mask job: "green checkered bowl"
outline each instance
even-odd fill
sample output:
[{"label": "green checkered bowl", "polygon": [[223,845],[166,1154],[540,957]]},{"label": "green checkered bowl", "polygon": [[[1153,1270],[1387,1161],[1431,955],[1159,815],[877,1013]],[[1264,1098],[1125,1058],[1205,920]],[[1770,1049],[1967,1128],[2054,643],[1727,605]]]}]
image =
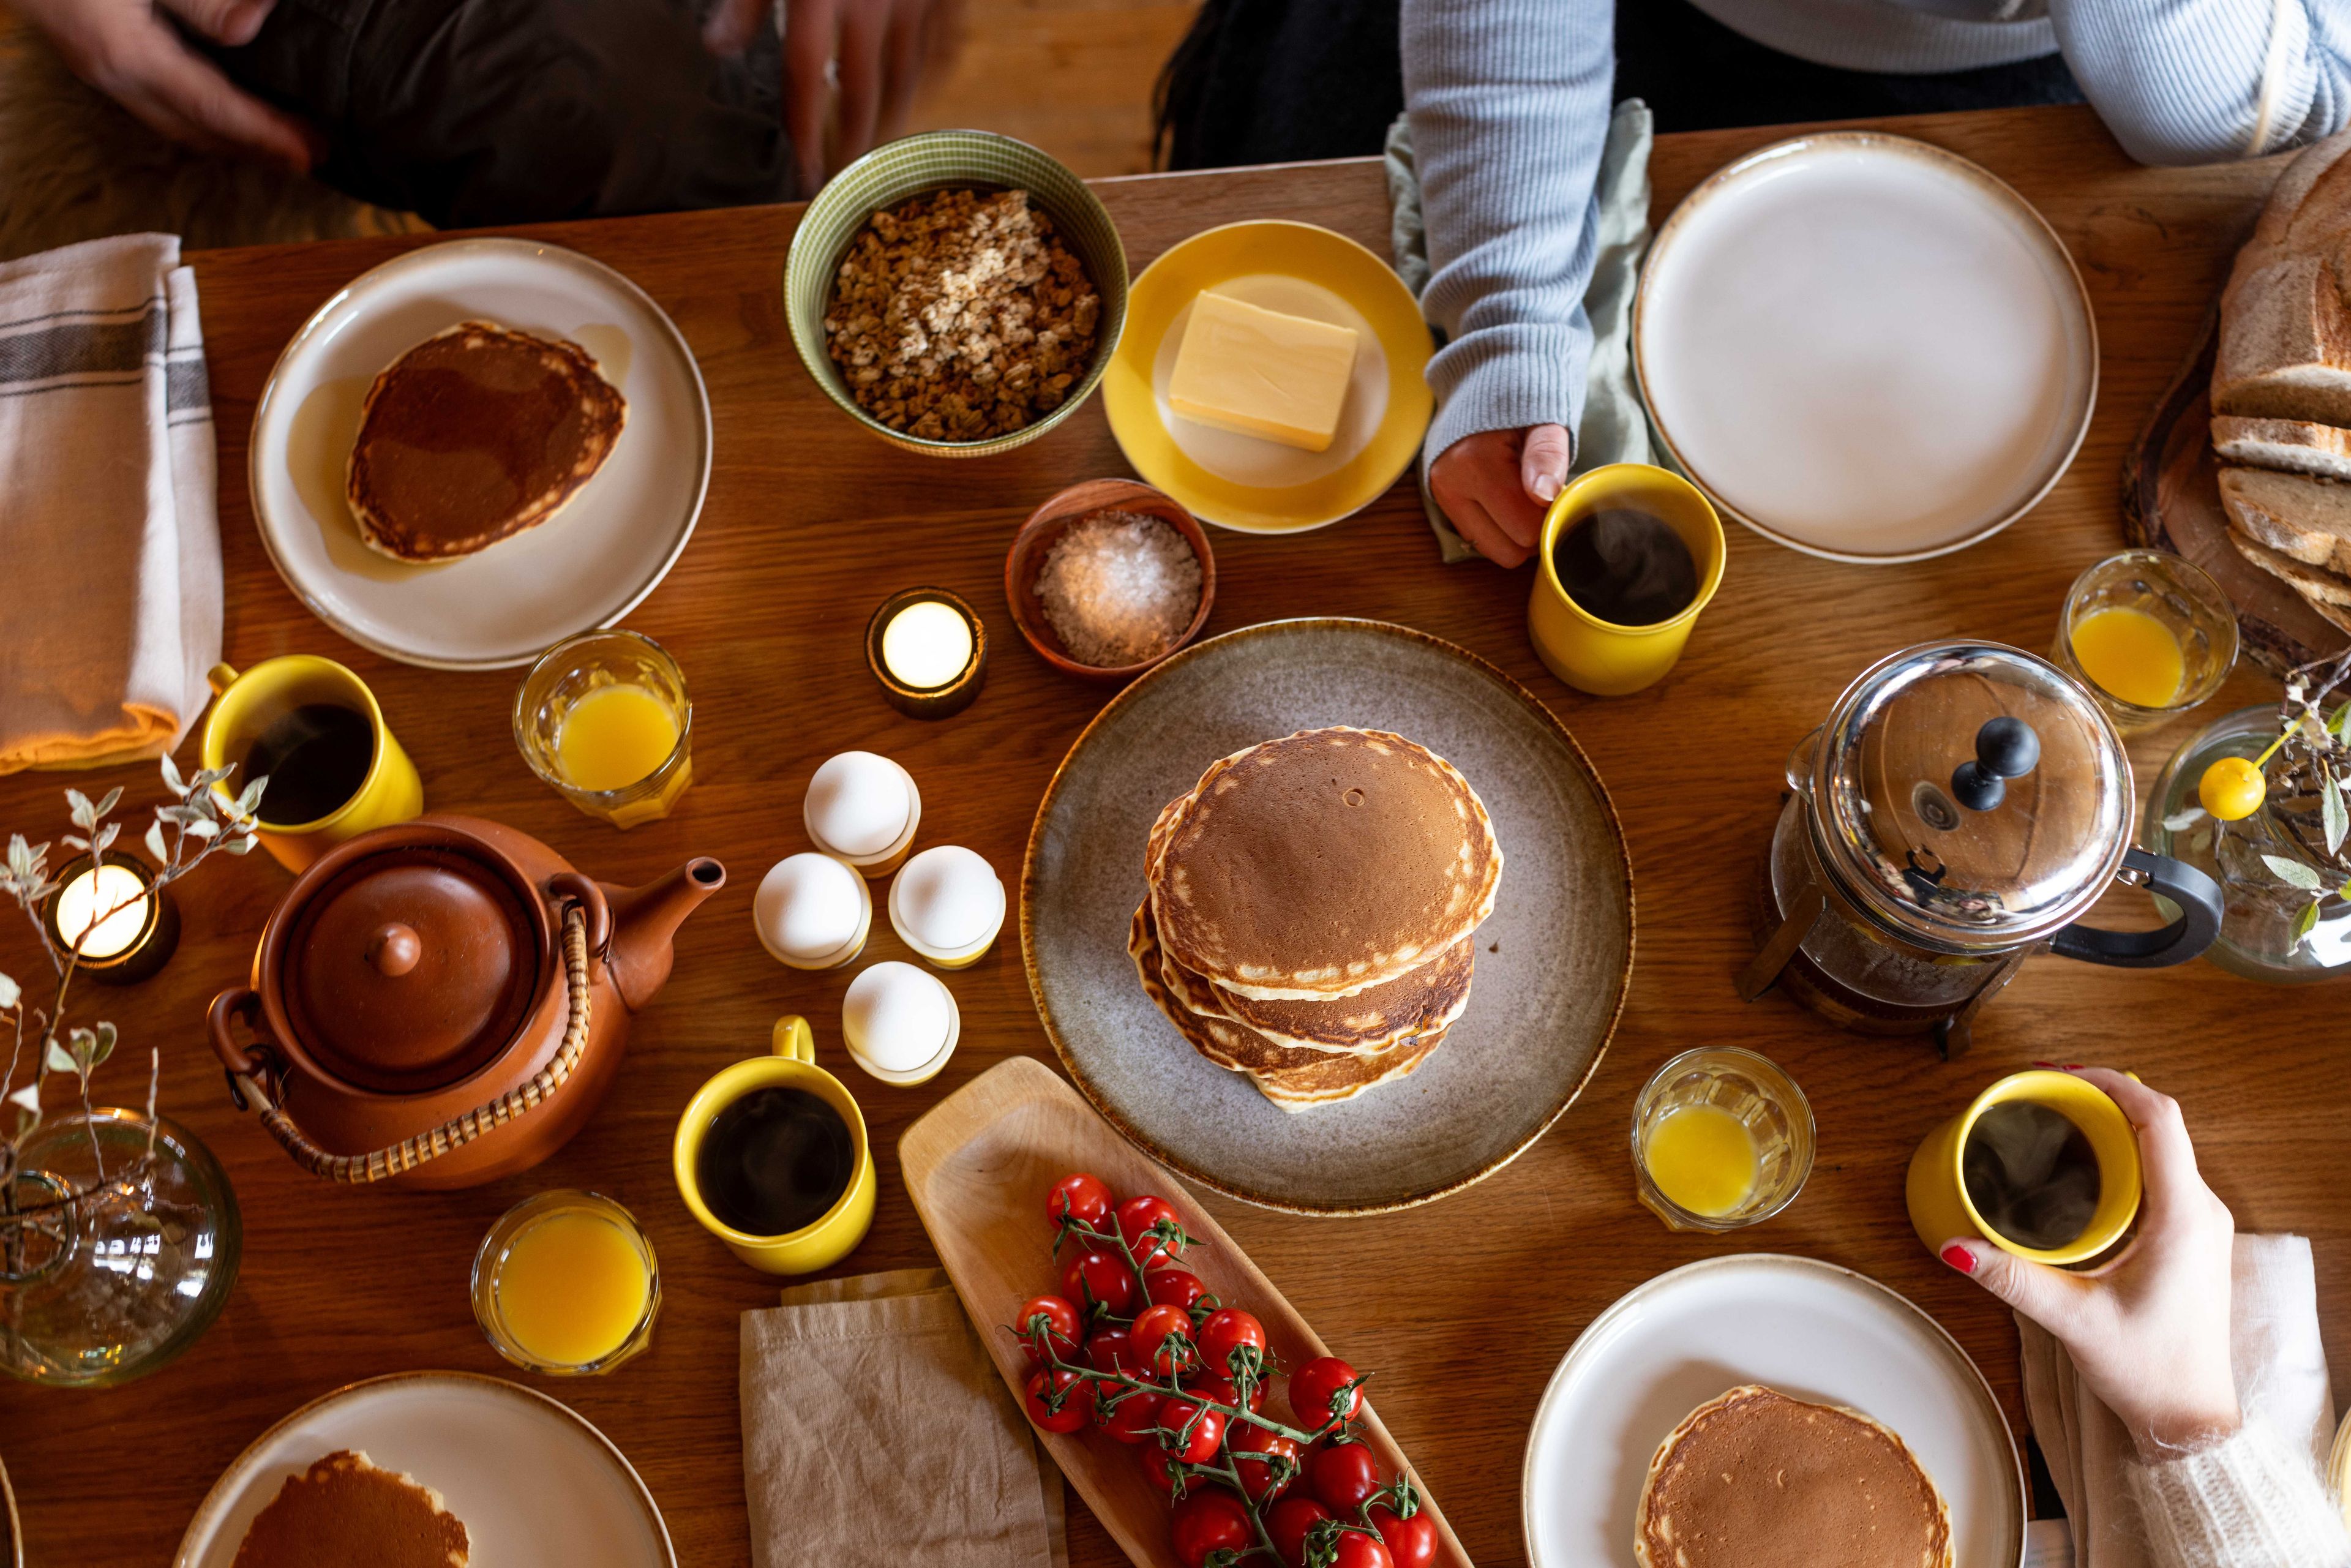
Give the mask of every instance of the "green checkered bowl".
[{"label": "green checkered bowl", "polygon": [[[1119,344],[1126,315],[1128,275],[1123,245],[1106,210],[1088,186],[1062,163],[1026,142],[980,131],[944,131],[914,135],[878,147],[835,175],[809,204],[790,245],[784,276],[787,315],[793,341],[807,370],[834,402],[864,427],[900,448],[943,456],[980,456],[1008,450],[1043,435],[1071,415],[1093,393]],[[875,211],[943,189],[1026,190],[1081,259],[1102,301],[1092,362],[1061,403],[1020,430],[975,441],[931,441],[892,429],[858,406],[828,353],[823,321],[840,265]]]}]

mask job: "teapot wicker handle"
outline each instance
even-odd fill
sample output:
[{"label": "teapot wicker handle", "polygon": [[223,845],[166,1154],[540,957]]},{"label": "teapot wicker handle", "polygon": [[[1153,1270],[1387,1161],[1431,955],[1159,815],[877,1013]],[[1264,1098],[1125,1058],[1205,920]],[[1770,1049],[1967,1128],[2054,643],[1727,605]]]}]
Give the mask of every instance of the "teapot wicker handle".
[{"label": "teapot wicker handle", "polygon": [[262,1124],[295,1161],[318,1176],[346,1184],[363,1185],[400,1175],[455,1151],[538,1106],[559,1091],[577,1069],[587,1043],[590,1013],[588,917],[578,903],[564,909],[562,940],[568,990],[569,1023],[555,1059],[523,1084],[465,1113],[392,1145],[360,1155],[338,1155],[322,1149],[307,1137],[286,1112],[266,1093],[256,1072],[232,1072],[235,1086],[257,1110]]}]

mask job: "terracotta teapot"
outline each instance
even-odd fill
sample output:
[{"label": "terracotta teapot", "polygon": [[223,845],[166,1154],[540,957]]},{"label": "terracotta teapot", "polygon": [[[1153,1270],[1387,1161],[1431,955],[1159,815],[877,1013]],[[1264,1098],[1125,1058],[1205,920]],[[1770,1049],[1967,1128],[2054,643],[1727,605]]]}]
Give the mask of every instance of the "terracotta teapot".
[{"label": "terracotta teapot", "polygon": [[534,838],[486,820],[436,813],[354,837],[313,862],[269,917],[257,948],[252,986],[221,992],[209,1009],[210,1033],[241,1108],[252,1107],[295,1160],[326,1179],[439,1189],[475,1185],[525,1169],[549,1157],[584,1124],[611,1087],[624,1049],[630,1019],[668,979],[676,926],[726,881],[720,862],[699,857],[653,883],[625,891],[592,882]]}]

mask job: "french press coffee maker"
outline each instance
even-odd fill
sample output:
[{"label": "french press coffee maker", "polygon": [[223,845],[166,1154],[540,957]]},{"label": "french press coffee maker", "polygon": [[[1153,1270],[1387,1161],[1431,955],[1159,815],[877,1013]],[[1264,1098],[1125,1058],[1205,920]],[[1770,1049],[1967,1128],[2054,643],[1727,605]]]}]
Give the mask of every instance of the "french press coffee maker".
[{"label": "french press coffee maker", "polygon": [[[1741,998],[1751,1001],[1775,984],[1829,1020],[1866,1033],[1930,1033],[1947,1059],[1967,1051],[1972,1019],[2033,953],[2045,950],[2086,962],[2144,968],[2183,963],[2200,955],[2217,936],[2223,912],[2222,890],[2203,872],[2130,844],[2135,791],[2128,758],[2114,727],[2086,692],[2046,660],[2006,645],[1958,640],[1916,646],[1880,661],[1845,689],[1824,725],[1799,742],[1785,766],[1789,789],[1758,891],[1759,954],[1739,978]],[[2113,882],[2145,887],[2176,905],[2178,916],[2161,929],[2122,933],[2082,925],[2078,920]]]}]

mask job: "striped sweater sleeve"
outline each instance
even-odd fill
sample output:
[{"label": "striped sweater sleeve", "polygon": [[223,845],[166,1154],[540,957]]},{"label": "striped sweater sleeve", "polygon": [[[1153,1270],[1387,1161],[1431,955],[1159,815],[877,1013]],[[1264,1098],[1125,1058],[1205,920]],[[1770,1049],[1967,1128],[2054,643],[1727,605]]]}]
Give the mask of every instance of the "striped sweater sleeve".
[{"label": "striped sweater sleeve", "polygon": [[2126,1483],[2137,1500],[2146,1526],[2150,1568],[2343,1568],[2351,1563],[2351,1537],[2346,1537],[2343,1516],[2324,1490],[2307,1450],[2298,1452],[2268,1425],[2254,1420],[2215,1447],[2152,1465],[2126,1465]]},{"label": "striped sweater sleeve", "polygon": [[1595,178],[1607,129],[1614,62],[1613,0],[1404,0],[1401,14],[1404,78],[1432,264],[1424,312],[1447,340],[1427,369],[1439,406],[1426,447],[1432,458],[1468,434],[1549,423],[1574,431],[1582,414],[1591,335],[1583,303],[1596,249]]},{"label": "striped sweater sleeve", "polygon": [[2050,0],[2050,15],[2065,60],[2086,96],[2127,152],[2142,163],[2174,164],[2214,162],[2274,152],[2318,140],[2351,122],[2351,6],[2339,0]]}]

